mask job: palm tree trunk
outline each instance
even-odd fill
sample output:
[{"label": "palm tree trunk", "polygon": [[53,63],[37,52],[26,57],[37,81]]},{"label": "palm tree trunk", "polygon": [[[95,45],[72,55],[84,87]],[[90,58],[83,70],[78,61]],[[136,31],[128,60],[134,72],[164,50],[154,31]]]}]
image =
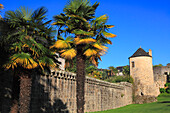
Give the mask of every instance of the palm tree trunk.
[{"label": "palm tree trunk", "polygon": [[19,103],[20,107],[19,105],[19,113],[29,113],[31,94],[31,90],[32,82],[31,75],[30,75],[31,73],[27,71],[23,70],[25,71],[22,70],[22,74],[20,76],[20,90]]},{"label": "palm tree trunk", "polygon": [[10,108],[10,113],[18,113],[18,100],[13,100],[12,103],[11,110]]},{"label": "palm tree trunk", "polygon": [[78,45],[77,48],[76,64],[77,68],[76,83],[76,89],[77,93],[76,91],[77,105],[77,113],[84,113],[84,103],[85,105],[84,97],[85,81],[85,55],[84,57],[82,49],[83,47],[82,45]]}]

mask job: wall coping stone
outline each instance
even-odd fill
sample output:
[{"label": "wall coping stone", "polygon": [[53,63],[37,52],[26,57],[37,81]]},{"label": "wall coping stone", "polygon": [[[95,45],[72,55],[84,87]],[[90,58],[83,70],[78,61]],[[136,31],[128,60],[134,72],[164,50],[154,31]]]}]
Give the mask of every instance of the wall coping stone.
[{"label": "wall coping stone", "polygon": [[[104,81],[94,78],[93,78],[86,76],[86,80],[85,81],[86,83],[98,85],[103,86],[114,88],[123,90],[125,88],[124,86],[130,87],[133,85],[130,83],[126,82],[116,83],[112,83]],[[51,76],[57,77],[63,79],[70,79],[75,81],[76,79],[76,74],[71,72],[68,72],[60,70],[51,70],[51,72],[50,76],[53,77]]]}]

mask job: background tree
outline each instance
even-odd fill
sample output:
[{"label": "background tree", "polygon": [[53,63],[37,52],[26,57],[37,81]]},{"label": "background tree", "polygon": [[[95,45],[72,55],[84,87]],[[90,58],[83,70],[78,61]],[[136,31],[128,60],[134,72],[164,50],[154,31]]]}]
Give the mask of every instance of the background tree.
[{"label": "background tree", "polygon": [[86,73],[88,74],[90,74],[88,73],[93,74],[91,73],[97,70],[97,67],[93,65],[89,65],[87,66],[86,64]]},{"label": "background tree", "polygon": [[[43,72],[46,68],[51,66],[55,66],[54,58],[54,54],[49,50],[49,47],[52,43],[54,38],[51,34],[52,30],[49,25],[50,21],[45,21],[46,19],[47,8],[42,7],[38,9],[33,12],[30,9],[23,7],[20,8],[14,11],[7,11],[5,14],[4,20],[5,28],[7,32],[1,31],[3,35],[0,35],[0,39],[2,40],[1,45],[1,46],[5,51],[6,49],[8,54],[6,57],[8,58],[7,62],[3,63],[1,61],[1,63],[6,70],[10,69],[14,69],[15,76],[18,76],[20,81],[19,92],[19,112],[22,113],[29,113],[30,98],[32,81],[31,76],[32,72],[39,70],[39,71]],[[15,91],[15,87],[14,90],[12,91]]]},{"label": "background tree", "polygon": [[[66,59],[70,60],[76,57],[76,87],[77,91],[76,95],[77,101],[77,113],[83,113],[84,111],[84,103],[85,105],[84,98],[85,74],[85,61],[88,60],[90,61],[97,66],[98,62],[98,58],[99,59],[101,60],[100,56],[104,54],[108,48],[107,49],[106,44],[112,44],[108,37],[113,37],[117,36],[111,33],[108,33],[108,29],[113,27],[115,26],[110,25],[106,25],[107,19],[108,21],[108,16],[105,15],[95,18],[95,13],[97,6],[98,8],[99,3],[95,3],[92,6],[88,0],[70,0],[64,9],[64,13],[62,13],[59,15],[54,16],[55,23],[54,21],[53,25],[58,25],[58,34],[57,38],[58,38],[56,42],[51,48],[57,48],[57,52],[58,52]],[[62,36],[66,37],[66,39],[62,38]]]},{"label": "background tree", "polygon": [[157,64],[159,65],[155,65],[152,67],[162,67],[164,65],[161,64]]},{"label": "background tree", "polygon": [[111,67],[107,67],[112,71],[110,72],[114,73],[115,76],[118,72],[118,69],[113,66],[109,66]]},{"label": "background tree", "polygon": [[108,76],[107,71],[103,71],[102,76],[103,81],[104,80],[108,78]]},{"label": "background tree", "polygon": [[123,75],[128,76],[130,76],[130,67],[128,66],[124,66],[123,69]]},{"label": "background tree", "polygon": [[[67,71],[71,72],[76,73],[76,58],[75,56],[72,60],[67,62],[66,60],[67,65],[66,63],[67,66],[65,67],[66,71]],[[91,64],[89,60],[86,60],[85,63],[85,68],[86,74],[91,73],[89,72],[93,72],[92,71],[97,69],[97,67],[95,67],[92,63]]]}]

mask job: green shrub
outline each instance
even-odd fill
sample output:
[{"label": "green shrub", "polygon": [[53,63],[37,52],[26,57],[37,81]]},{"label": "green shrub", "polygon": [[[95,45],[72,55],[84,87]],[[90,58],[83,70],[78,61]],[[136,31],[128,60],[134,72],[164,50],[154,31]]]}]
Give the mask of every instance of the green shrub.
[{"label": "green shrub", "polygon": [[169,89],[170,87],[170,83],[167,83],[168,87]]},{"label": "green shrub", "polygon": [[116,84],[118,82],[122,82],[126,81],[124,77],[122,76],[117,76],[115,79]]},{"label": "green shrub", "polygon": [[114,83],[125,82],[133,83],[133,78],[129,76],[113,76],[115,77],[111,77],[107,79],[106,80],[106,81]]},{"label": "green shrub", "polygon": [[128,76],[128,78],[127,82],[132,83],[134,82],[132,77],[130,76]]},{"label": "green shrub", "polygon": [[167,91],[163,88],[160,88],[160,93],[165,93]]},{"label": "green shrub", "polygon": [[170,88],[168,88],[167,87],[166,92],[170,94]]},{"label": "green shrub", "polygon": [[165,86],[165,87],[169,86],[167,87],[170,88],[170,83],[166,83]]},{"label": "green shrub", "polygon": [[107,72],[105,70],[102,74],[102,78],[103,80],[107,78]]},{"label": "green shrub", "polygon": [[162,93],[157,97],[170,97],[170,94],[166,93]]},{"label": "green shrub", "polygon": [[125,96],[123,95],[125,94],[121,94],[121,97]]}]

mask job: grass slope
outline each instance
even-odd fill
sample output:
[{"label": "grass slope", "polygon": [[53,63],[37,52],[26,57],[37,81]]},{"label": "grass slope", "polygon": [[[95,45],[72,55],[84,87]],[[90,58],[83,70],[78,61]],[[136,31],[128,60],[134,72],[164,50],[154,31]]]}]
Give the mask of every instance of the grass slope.
[{"label": "grass slope", "polygon": [[92,113],[170,113],[170,95],[165,97],[164,96],[162,97],[163,96],[158,97],[158,101],[153,103],[143,104],[135,104],[127,105],[127,106],[115,109],[106,111],[94,112]]}]

